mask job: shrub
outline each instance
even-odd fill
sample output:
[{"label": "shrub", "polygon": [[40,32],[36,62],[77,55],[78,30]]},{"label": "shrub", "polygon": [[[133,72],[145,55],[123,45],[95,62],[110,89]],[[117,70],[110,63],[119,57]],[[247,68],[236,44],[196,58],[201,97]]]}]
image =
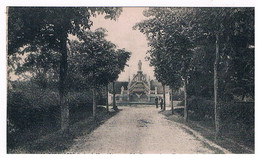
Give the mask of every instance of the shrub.
[{"label": "shrub", "polygon": [[86,117],[86,115],[92,113],[93,108],[92,105],[92,95],[91,91],[86,91],[78,92],[72,91],[74,92],[69,92],[67,97],[70,111],[70,123],[73,123],[82,119]]},{"label": "shrub", "polygon": [[[43,89],[34,83],[30,81],[14,81],[16,82],[11,82],[12,86],[8,87],[7,102],[7,140],[8,148],[21,144],[27,140],[33,140],[37,138],[37,136],[43,135],[47,133],[50,133],[59,129],[60,116],[59,93],[57,87],[51,88],[47,88]],[[70,90],[66,97],[67,101],[65,103],[69,105],[70,113],[70,124],[81,120],[87,117],[91,116],[92,110],[92,93],[90,90],[83,89],[79,90]],[[104,100],[100,97],[100,101]]]},{"label": "shrub", "polygon": [[[231,102],[229,103],[220,103],[220,116],[223,130],[224,129],[232,129],[235,131],[242,132],[240,133],[246,132],[253,133],[254,131],[254,102]],[[252,134],[245,134],[248,135],[254,135]]]},{"label": "shrub", "polygon": [[49,131],[56,127],[57,127],[59,116],[59,109],[58,102],[57,93],[50,90],[43,90],[35,88],[33,90],[32,88],[22,89],[22,90],[18,88],[14,89],[8,89],[7,104],[7,142],[8,148],[13,147],[18,144],[22,143],[26,140],[32,140],[36,138],[38,134],[47,130]]},{"label": "shrub", "polygon": [[8,115],[7,113],[8,118],[13,125],[19,129],[22,130],[35,126],[40,125],[47,121],[55,122],[56,121],[56,117],[59,107],[58,109],[58,104],[57,93],[49,90],[36,90],[36,89],[32,91],[30,90],[19,91],[21,90],[8,90],[7,107]]},{"label": "shrub", "polygon": [[[225,134],[232,134],[232,136],[234,136],[238,138],[244,138],[244,140],[250,142],[250,143],[254,143],[254,122],[255,124],[254,115],[254,102],[219,102],[218,106],[220,110],[219,109],[220,120],[221,132]],[[200,97],[194,97],[194,96],[188,99],[189,120],[198,120],[200,121],[205,120],[209,120],[214,121],[214,101],[208,100],[206,100]]]},{"label": "shrub", "polygon": [[184,99],[184,91],[180,90],[181,91],[175,91],[173,94],[173,100],[175,100],[179,101]]},{"label": "shrub", "polygon": [[188,105],[189,115],[192,120],[213,120],[214,118],[214,101],[208,100],[206,100],[200,97],[194,97],[194,96],[188,99]]}]

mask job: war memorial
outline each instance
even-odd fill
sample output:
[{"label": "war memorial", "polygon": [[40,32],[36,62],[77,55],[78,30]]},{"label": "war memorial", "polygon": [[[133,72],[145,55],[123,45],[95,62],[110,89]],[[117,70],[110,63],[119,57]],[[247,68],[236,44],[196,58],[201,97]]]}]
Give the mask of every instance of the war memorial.
[{"label": "war memorial", "polygon": [[[150,105],[154,104],[156,96],[158,98],[163,98],[163,88],[161,83],[154,79],[152,80],[143,72],[142,68],[142,64],[141,60],[139,60],[138,65],[138,70],[136,74],[133,74],[132,78],[131,79],[129,75],[128,81],[117,81],[116,84],[119,85],[120,90],[115,90],[116,94],[116,103],[120,105],[130,105],[139,104]],[[169,87],[165,87],[166,98],[165,101],[168,105],[170,101],[170,94]],[[112,104],[112,98],[113,96],[111,91],[108,95],[109,99],[109,104]]]}]

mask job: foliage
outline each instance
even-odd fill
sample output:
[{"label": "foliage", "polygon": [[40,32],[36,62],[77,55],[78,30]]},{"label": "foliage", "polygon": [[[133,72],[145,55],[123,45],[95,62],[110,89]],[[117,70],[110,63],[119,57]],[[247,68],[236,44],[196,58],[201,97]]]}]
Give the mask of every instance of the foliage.
[{"label": "foliage", "polygon": [[133,28],[138,29],[147,36],[151,48],[149,51],[151,65],[155,66],[155,74],[158,80],[172,87],[180,88],[181,84],[181,77],[189,79],[187,93],[192,95],[205,97],[209,99],[213,97],[213,66],[215,55],[215,36],[219,33],[220,39],[219,90],[222,100],[231,100],[236,96],[241,96],[242,100],[246,95],[253,99],[254,93],[254,8],[167,8],[150,8],[143,13],[148,19],[138,23]]},{"label": "foliage", "polygon": [[58,104],[59,106],[58,93],[59,92],[48,89],[44,89],[44,90],[38,87],[37,86],[27,82],[27,83],[22,84],[28,88],[23,88],[21,89],[19,85],[14,89],[10,90],[8,90],[7,111],[8,119],[13,123],[15,127],[22,130],[30,128],[34,126],[41,125],[45,122],[48,123],[47,121],[57,121],[58,118],[56,116],[59,109]]},{"label": "foliage", "polygon": [[[236,132],[236,135],[244,135],[246,138],[247,139],[253,140],[254,138],[254,134],[255,116],[254,103],[252,102],[230,102],[228,103],[224,102],[220,104],[221,115],[222,127],[222,128],[224,131],[228,130],[232,130]],[[255,141],[251,141],[249,142],[253,142]]]},{"label": "foliage", "polygon": [[139,23],[134,26],[135,29],[139,29],[142,33],[146,34],[147,38],[149,41],[149,46],[152,48],[148,51],[150,54],[150,59],[151,63],[155,68],[155,75],[159,81],[170,86],[171,87],[176,90],[182,86],[182,78],[187,77],[187,67],[189,64],[189,60],[191,56],[191,39],[188,38],[184,25],[189,25],[184,23],[184,21],[179,17],[184,17],[183,9],[163,8],[151,8],[144,13],[145,17],[146,16],[151,18]]},{"label": "foliage", "polygon": [[183,90],[178,90],[180,91],[174,91],[173,94],[173,100],[176,101],[182,101],[184,98],[184,94]]},{"label": "foliage", "polygon": [[220,38],[220,52],[219,75],[219,91],[221,95],[221,100],[228,101],[232,100],[236,96],[242,96],[242,101],[244,96],[248,96],[254,98],[254,58],[254,8],[205,8],[201,9],[197,9],[198,15],[202,15],[195,21],[201,24],[201,29],[203,32],[202,37],[208,40],[209,46],[214,49],[215,34],[219,34]]},{"label": "foliage", "polygon": [[[60,73],[56,72],[54,74],[59,81],[60,85],[60,95],[63,96],[65,92],[65,82],[67,75],[67,69],[68,65],[67,60],[67,43],[68,33],[79,37],[83,31],[90,28],[92,25],[91,16],[95,17],[98,14],[106,14],[105,19],[116,19],[120,14],[122,10],[121,8],[105,7],[92,8],[82,7],[9,7],[8,10],[8,58],[9,65],[19,62],[17,58],[17,54],[23,54],[29,52],[29,54],[24,64],[19,65],[18,69],[20,73],[28,70],[31,74],[35,74],[34,78],[39,79],[39,83],[46,83],[44,77],[47,71],[54,68]],[[43,69],[43,71],[38,71],[39,69]]]},{"label": "foliage", "polygon": [[[20,60],[16,62],[17,67],[15,71],[16,76],[17,75],[21,75],[23,76],[25,80],[32,80],[36,82],[40,86],[44,88],[46,88],[48,83],[58,82],[58,74],[59,70],[60,56],[58,53],[48,49],[47,47],[43,47],[39,46],[34,52],[26,53],[21,53],[25,56],[24,60]],[[24,49],[20,52],[27,52],[29,48],[28,47]]]},{"label": "foliage", "polygon": [[116,50],[115,44],[110,42],[105,39],[105,29],[99,27],[95,32],[87,31],[82,32],[82,34],[79,39],[79,41],[71,41],[71,55],[69,58],[70,67],[72,73],[74,72],[88,83],[91,87],[105,86],[110,82],[115,81],[120,73],[124,68],[127,61],[130,57],[130,52],[125,51],[124,49],[120,49]]},{"label": "foliage", "polygon": [[[27,51],[37,51],[38,48],[45,48],[49,51],[54,51],[60,54],[59,67],[59,93],[61,109],[61,129],[67,134],[69,119],[69,110],[68,105],[65,104],[67,91],[66,82],[67,82],[68,64],[67,60],[68,54],[68,50],[67,46],[68,38],[69,34],[80,37],[81,33],[88,29],[92,26],[92,22],[89,18],[98,14],[106,14],[105,18],[110,19],[115,19],[118,17],[122,10],[121,8],[97,7],[90,8],[82,7],[9,7],[8,10],[8,56],[14,55],[15,57],[20,48],[29,45]],[[12,58],[7,58],[10,60],[9,63],[12,63]],[[43,64],[38,62],[37,62],[37,64]],[[42,54],[45,51],[41,51]]]},{"label": "foliage", "polygon": [[[49,85],[44,89],[37,84],[33,81],[13,81],[12,84],[13,88],[8,89],[7,100],[7,126],[8,130],[7,134],[8,140],[8,148],[16,145],[29,140],[34,140],[38,137],[57,130],[59,129],[60,117],[60,113],[59,98],[58,89],[53,87]],[[74,122],[78,118],[82,119],[82,113],[78,112],[86,112],[85,117],[87,113],[90,114],[92,109],[91,108],[92,103],[91,92],[86,90],[76,91],[70,91],[67,96],[70,113],[70,122]],[[21,134],[23,137],[21,138]]]},{"label": "foliage", "polygon": [[202,120],[214,121],[214,101],[210,100],[207,100],[203,98],[199,97],[192,96],[188,101],[188,106],[190,113],[190,119],[193,120],[204,121]]},{"label": "foliage", "polygon": [[10,55],[18,51],[19,48],[27,44],[31,45],[32,49],[35,48],[36,44],[47,44],[51,48],[58,51],[60,49],[60,41],[64,40],[64,34],[68,34],[77,35],[77,33],[83,30],[88,29],[92,26],[93,22],[89,20],[90,17],[105,13],[105,19],[113,19],[117,18],[120,14],[122,10],[121,8],[105,7],[94,7],[90,8],[86,7],[8,7],[8,54]]}]

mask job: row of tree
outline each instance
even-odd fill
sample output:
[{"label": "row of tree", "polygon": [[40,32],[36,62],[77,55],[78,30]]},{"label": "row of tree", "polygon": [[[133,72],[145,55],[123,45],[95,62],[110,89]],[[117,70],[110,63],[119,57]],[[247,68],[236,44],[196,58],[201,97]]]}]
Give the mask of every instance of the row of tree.
[{"label": "row of tree", "polygon": [[[93,94],[93,117],[96,118],[96,89],[100,87],[107,86],[110,82],[114,82],[124,67],[131,54],[123,49],[116,49],[115,45],[105,39],[106,33],[106,29],[100,28],[94,31],[89,31],[93,23],[89,17],[94,17],[98,14],[105,14],[104,18],[114,20],[121,14],[122,8],[106,8],[100,7],[96,8],[70,7],[65,8],[61,7],[56,8],[54,7],[10,7],[8,10],[8,63],[10,67],[9,72],[15,71],[18,74],[27,75],[27,78],[33,79],[44,88],[50,81],[58,83],[61,117],[61,130],[67,132],[69,125],[69,105],[68,107],[66,96],[69,89],[78,89],[82,87],[91,86]],[[114,109],[117,109],[114,103]]]},{"label": "row of tree", "polygon": [[155,69],[155,77],[164,85],[168,85],[173,91],[184,87],[184,104],[185,102],[184,117],[186,121],[188,117],[187,96],[199,96],[208,99],[214,99],[215,105],[215,119],[216,133],[219,134],[219,110],[218,105],[219,101],[228,101],[237,100],[254,99],[254,8],[150,8],[143,13],[148,19],[138,23],[134,27],[134,29],[139,29],[142,33],[146,35],[151,49],[148,51],[150,63]]}]

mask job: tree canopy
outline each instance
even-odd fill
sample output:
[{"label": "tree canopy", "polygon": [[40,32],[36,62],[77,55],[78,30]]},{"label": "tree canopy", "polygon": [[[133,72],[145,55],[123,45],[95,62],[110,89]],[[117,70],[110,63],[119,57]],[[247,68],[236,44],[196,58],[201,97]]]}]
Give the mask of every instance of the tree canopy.
[{"label": "tree canopy", "polygon": [[178,83],[182,77],[189,79],[188,92],[195,95],[212,97],[213,81],[213,61],[215,57],[214,53],[215,45],[215,38],[216,32],[220,37],[220,59],[219,66],[220,72],[219,76],[220,80],[220,92],[223,92],[223,99],[228,96],[248,96],[253,98],[254,68],[254,8],[165,8],[150,8],[143,13],[148,19],[138,23],[133,28],[138,29],[147,36],[151,49],[149,50],[151,65],[155,66],[155,72],[157,79],[170,86],[175,86],[182,87]]},{"label": "tree canopy", "polygon": [[10,55],[17,52],[19,48],[30,43],[32,48],[37,44],[48,44],[49,47],[55,50],[61,49],[59,45],[60,41],[64,38],[67,38],[68,34],[76,35],[83,30],[88,29],[92,26],[93,23],[90,19],[91,16],[95,16],[98,14],[106,14],[105,17],[107,19],[113,19],[117,18],[120,14],[122,10],[121,8],[111,7],[8,7],[8,54]]},{"label": "tree canopy", "polygon": [[89,31],[85,31],[79,36],[79,40],[75,40],[71,42],[71,55],[69,59],[71,65],[70,69],[78,74],[80,74],[88,84],[94,87],[100,86],[104,86],[111,82],[115,81],[118,77],[121,71],[123,71],[127,61],[130,57],[131,53],[126,51],[123,49],[116,49],[116,45],[105,39],[106,34],[106,30],[102,28],[98,28],[95,32]]},{"label": "tree canopy", "polygon": [[[122,10],[121,8],[111,7],[8,7],[8,52],[9,58],[12,54],[15,57],[19,53],[24,53],[19,50],[24,47],[29,48],[26,50],[33,52],[37,51],[38,48],[45,48],[55,52],[59,54],[59,92],[61,112],[61,128],[68,136],[69,112],[69,108],[66,103],[68,67],[68,38],[69,34],[80,37],[84,32],[85,30],[90,29],[93,23],[90,19],[91,16],[95,16],[98,14],[105,14],[105,19],[116,19],[120,14]],[[9,64],[13,65],[10,57],[9,59]]]}]

